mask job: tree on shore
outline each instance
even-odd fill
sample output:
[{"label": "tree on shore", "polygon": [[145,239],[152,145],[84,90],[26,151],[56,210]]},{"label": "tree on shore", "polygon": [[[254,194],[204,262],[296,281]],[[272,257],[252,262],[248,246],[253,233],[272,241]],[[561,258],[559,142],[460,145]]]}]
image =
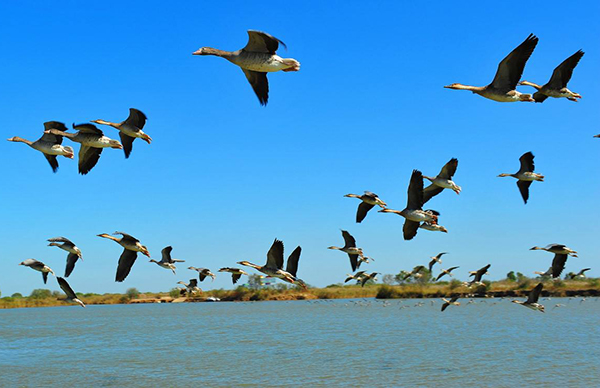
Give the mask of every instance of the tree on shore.
[{"label": "tree on shore", "polygon": [[140,292],[135,288],[131,288],[127,289],[125,294],[129,300],[137,298],[140,294]]}]

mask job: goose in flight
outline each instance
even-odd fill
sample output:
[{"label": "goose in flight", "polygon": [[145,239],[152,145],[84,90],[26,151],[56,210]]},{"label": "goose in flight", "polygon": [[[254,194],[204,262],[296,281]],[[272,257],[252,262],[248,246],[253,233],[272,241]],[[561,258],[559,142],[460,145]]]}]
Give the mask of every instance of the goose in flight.
[{"label": "goose in flight", "polygon": [[516,303],[534,310],[537,310],[543,313],[544,312],[544,306],[538,303],[539,297],[543,287],[543,283],[539,283],[536,287],[529,292],[527,300],[525,302],[514,300],[511,302]]},{"label": "goose in flight", "polygon": [[299,71],[300,67],[300,63],[296,60],[291,58],[282,58],[275,54],[280,43],[287,49],[287,46],[280,40],[264,32],[253,30],[248,30],[249,39],[247,44],[244,48],[232,52],[220,50],[208,47],[203,47],[194,52],[193,55],[211,55],[221,57],[240,67],[251,85],[258,98],[261,105],[266,106],[269,98],[269,87],[267,77],[267,72],[285,71],[283,72]]},{"label": "goose in flight", "polygon": [[370,257],[366,256],[361,256],[359,255],[357,259],[357,265],[356,269],[359,269],[362,263],[368,264],[371,262],[369,261],[374,261],[374,259]]},{"label": "goose in flight", "polygon": [[185,286],[187,291],[188,295],[191,295],[197,293],[201,293],[202,291],[198,286],[198,280],[196,279],[190,279],[189,284],[185,284],[187,283],[180,281],[176,284],[181,284]]},{"label": "goose in flight", "polygon": [[576,274],[572,274],[570,277],[571,280],[577,278],[586,278],[585,272],[590,270],[592,268],[585,268],[581,270]]},{"label": "goose in flight", "polygon": [[525,85],[534,87],[538,91],[532,95],[536,103],[542,103],[549,97],[557,98],[564,97],[571,101],[577,102],[581,95],[573,92],[567,89],[567,85],[571,78],[573,73],[573,71],[584,54],[583,50],[578,50],[577,52],[562,62],[559,66],[555,68],[549,82],[542,86],[524,80],[519,83],[519,85]]},{"label": "goose in flight", "polygon": [[128,234],[121,232],[115,232],[114,235],[121,235],[121,238],[117,238],[107,234],[99,234],[98,237],[106,238],[115,241],[124,248],[123,252],[119,259],[115,280],[117,282],[123,282],[128,275],[137,257],[137,253],[140,252],[150,258],[150,254],[145,246],[141,244],[139,240]]},{"label": "goose in flight", "polygon": [[424,211],[422,208],[423,202],[423,180],[422,173],[417,170],[413,170],[408,189],[408,198],[406,208],[401,211],[384,208],[378,212],[393,213],[400,215],[406,219],[403,228],[403,236],[405,240],[411,240],[417,233],[421,222],[437,223],[439,213],[435,211],[429,210]]},{"label": "goose in flight", "polygon": [[438,263],[441,264],[442,262],[441,257],[446,254],[448,254],[448,252],[442,252],[440,253],[439,253],[435,256],[430,257],[431,259],[428,266],[429,271],[431,272],[434,265],[434,264]]},{"label": "goose in flight", "polygon": [[213,279],[212,280],[213,282],[216,277],[215,274],[210,271],[209,269],[205,268],[198,268],[191,266],[187,268],[189,269],[197,271],[199,274],[199,278],[200,282],[204,281],[205,278],[209,276]]},{"label": "goose in flight", "polygon": [[70,159],[74,159],[74,151],[72,147],[68,146],[62,146],[62,136],[55,135],[45,132],[54,129],[58,129],[63,131],[67,130],[66,126],[62,123],[54,121],[44,123],[45,131],[41,138],[34,142],[18,137],[12,137],[6,140],[13,142],[21,142],[26,144],[32,148],[41,152],[42,152],[52,168],[53,172],[57,171],[59,167],[57,156],[63,156]]},{"label": "goose in flight", "polygon": [[[292,284],[295,282],[295,276],[283,269],[284,259],[284,246],[282,240],[275,239],[271,247],[267,253],[267,261],[265,265],[261,266],[245,261],[238,262],[238,264],[251,267],[263,273],[268,276],[278,278]],[[298,249],[297,252],[296,267],[297,270],[297,259],[299,259],[300,253]]]},{"label": "goose in flight", "polygon": [[175,271],[176,268],[174,264],[178,262],[186,262],[183,260],[172,259],[171,256],[172,246],[166,246],[161,252],[162,257],[160,261],[157,261],[153,259],[150,259],[149,262],[152,262],[163,268],[172,270],[173,273],[176,274]]},{"label": "goose in flight", "polygon": [[445,164],[439,174],[435,177],[430,177],[423,175],[423,177],[432,183],[424,189],[423,198],[423,205],[433,197],[439,194],[445,189],[452,189],[456,194],[460,194],[462,188],[452,181],[458,165],[458,161],[456,158],[452,158],[449,162]]},{"label": "goose in flight", "polygon": [[81,250],[70,240],[64,237],[49,238],[48,241],[51,243],[47,246],[55,246],[60,248],[68,252],[64,277],[68,277],[72,272],[77,261],[79,259],[83,260]]},{"label": "goose in flight", "polygon": [[358,280],[361,284],[361,288],[362,286],[363,288],[367,281],[371,280],[375,281],[377,280],[376,275],[380,273],[377,272],[373,272],[370,274],[363,274],[363,276]]},{"label": "goose in flight", "polygon": [[458,266],[454,266],[447,269],[441,269],[441,273],[439,274],[435,280],[435,281],[439,281],[443,276],[448,275],[452,277],[453,276],[451,272],[454,270],[459,268]]},{"label": "goose in flight", "polygon": [[343,197],[357,198],[363,201],[359,204],[356,215],[356,222],[361,223],[364,219],[369,211],[376,205],[381,206],[379,207],[384,208],[388,205],[379,198],[377,194],[369,191],[365,191],[363,195],[351,194],[347,194]]},{"label": "goose in flight", "polygon": [[145,114],[139,110],[134,108],[129,108],[130,113],[128,117],[125,121],[118,123],[109,122],[104,120],[92,120],[91,122],[103,125],[109,125],[119,130],[119,134],[124,152],[127,159],[132,151],[133,142],[136,138],[140,138],[150,144],[152,140],[152,138],[142,130],[147,120],[147,118]]},{"label": "goose in flight", "polygon": [[66,296],[65,301],[72,301],[77,303],[81,306],[85,308],[86,307],[84,303],[79,299],[78,299],[76,294],[65,279],[61,277],[57,277],[57,280],[61,289],[65,292]]},{"label": "goose in flight", "polygon": [[366,271],[360,271],[353,274],[347,274],[347,276],[345,280],[344,279],[344,283],[346,283],[351,280],[355,280],[359,282],[366,273]]},{"label": "goose in flight", "polygon": [[77,125],[73,124],[73,128],[78,132],[72,133],[64,132],[67,130],[51,129],[44,132],[65,137],[73,141],[81,144],[78,159],[78,168],[80,174],[85,175],[96,165],[101,155],[103,148],[123,149],[123,146],[116,140],[111,139],[105,136],[102,131],[92,124],[81,124]]},{"label": "goose in flight", "polygon": [[468,90],[483,97],[499,102],[514,102],[519,101],[534,102],[532,95],[518,92],[516,87],[522,75],[526,63],[533,52],[539,40],[535,35],[530,34],[527,38],[500,62],[495,76],[493,80],[489,85],[482,87],[463,85],[459,83],[455,83],[443,87],[458,90]]},{"label": "goose in flight", "polygon": [[363,256],[362,248],[356,248],[356,242],[353,236],[349,234],[349,232],[342,230],[342,234],[345,243],[344,247],[331,246],[327,248],[330,249],[339,250],[348,254],[353,272],[358,268],[358,257]]},{"label": "goose in flight", "polygon": [[564,254],[569,255],[574,257],[578,257],[576,251],[568,247],[563,244],[559,244],[553,243],[554,244],[550,244],[545,247],[541,247],[535,246],[529,249],[532,250],[542,250],[553,253],[558,254]]},{"label": "goose in flight", "polygon": [[25,266],[42,273],[43,280],[45,285],[47,283],[48,273],[53,273],[51,274],[55,275],[53,270],[49,267],[43,263],[37,260],[33,259],[27,259],[22,262],[18,265],[21,265]]},{"label": "goose in flight", "polygon": [[301,253],[301,247],[299,246],[289,255],[287,262],[286,269],[285,271],[293,276],[294,280],[293,284],[297,284],[306,289],[307,287],[305,282],[301,279],[297,277],[298,265]]},{"label": "goose in flight", "polygon": [[534,161],[534,156],[531,152],[527,152],[520,157],[520,170],[515,174],[511,174],[503,173],[497,176],[500,177],[513,177],[517,179],[517,185],[525,204],[527,203],[529,196],[529,188],[533,180],[534,181],[539,181],[543,182],[544,176],[540,174],[533,172],[535,168]]},{"label": "goose in flight", "polygon": [[457,301],[459,297],[458,296],[454,296],[449,300],[442,298],[442,299],[444,303],[442,304],[441,311],[443,312],[449,305],[460,306],[460,302],[457,302]]},{"label": "goose in flight", "polygon": [[483,276],[483,275],[487,274],[488,269],[490,268],[491,264],[489,264],[476,271],[473,271],[469,272],[469,277],[474,276],[474,279],[469,282],[465,282],[464,284],[469,287],[470,287],[474,284],[480,285],[484,285],[484,284],[481,280]]},{"label": "goose in flight", "polygon": [[529,250],[543,250],[554,254],[554,256],[551,267],[551,274],[552,278],[556,279],[560,276],[565,267],[568,256],[577,257],[577,252],[561,244],[551,244],[545,247],[540,247],[534,246]]},{"label": "goose in flight", "polygon": [[420,266],[415,266],[411,272],[406,274],[403,279],[404,280],[406,280],[410,278],[411,277],[417,278],[417,279],[422,277],[423,276],[422,272],[427,269],[422,265],[418,265]]},{"label": "goose in flight", "polygon": [[[437,221],[432,221],[428,222],[424,222],[420,224],[419,228],[431,231],[437,231],[445,233],[448,233],[448,230],[443,226],[438,224]],[[440,213],[436,211],[432,210],[426,210],[426,212],[430,212],[435,215],[439,217]]]},{"label": "goose in flight", "polygon": [[218,270],[218,272],[227,272],[232,274],[232,280],[233,284],[236,284],[239,279],[240,279],[242,275],[247,275],[248,277],[248,273],[242,270],[242,269],[230,267],[223,267]]}]

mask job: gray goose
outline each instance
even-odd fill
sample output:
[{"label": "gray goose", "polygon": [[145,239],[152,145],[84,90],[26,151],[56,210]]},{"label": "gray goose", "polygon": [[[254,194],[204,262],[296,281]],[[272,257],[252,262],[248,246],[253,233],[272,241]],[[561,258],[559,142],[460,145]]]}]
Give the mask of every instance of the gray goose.
[{"label": "gray goose", "polygon": [[406,280],[410,278],[411,277],[413,277],[417,279],[422,277],[423,276],[422,272],[426,270],[425,266],[421,265],[417,266],[415,266],[411,272],[406,274],[403,279],[404,280]]},{"label": "gray goose", "polygon": [[435,280],[435,281],[439,281],[443,276],[448,275],[452,277],[453,275],[450,273],[454,270],[459,268],[459,266],[455,266],[447,269],[442,269],[440,274],[439,274]]},{"label": "gray goose", "polygon": [[363,201],[359,204],[356,215],[356,222],[361,223],[367,215],[368,211],[377,205],[384,209],[387,205],[387,204],[379,198],[377,194],[369,191],[365,191],[363,195],[351,194],[347,194],[343,197],[357,198]]},{"label": "gray goose", "polygon": [[189,284],[187,284],[182,281],[180,281],[176,284],[181,284],[185,286],[187,291],[188,295],[191,295],[202,291],[198,286],[198,280],[196,279],[190,279]]},{"label": "gray goose", "polygon": [[53,273],[51,274],[55,275],[53,270],[49,267],[43,263],[37,260],[33,259],[27,259],[25,260],[19,264],[25,266],[42,273],[43,281],[45,285],[47,283],[48,273]]},{"label": "gray goose", "polygon": [[65,292],[66,296],[65,301],[72,301],[77,303],[81,306],[85,308],[86,307],[84,303],[79,299],[78,299],[76,294],[65,279],[61,277],[57,277],[57,280],[61,289]]},{"label": "gray goose", "polygon": [[522,75],[526,63],[533,52],[538,42],[538,38],[531,33],[527,38],[500,62],[495,76],[493,80],[489,85],[482,87],[471,86],[455,83],[443,87],[458,90],[468,90],[483,97],[499,102],[513,102],[520,101],[533,102],[534,100],[531,95],[518,92],[516,87]]},{"label": "gray goose", "polygon": [[125,121],[118,123],[109,122],[101,119],[90,121],[99,124],[111,126],[119,130],[119,134],[125,155],[127,159],[132,151],[133,142],[136,138],[140,138],[150,144],[152,140],[152,138],[142,130],[145,125],[147,118],[145,114],[139,110],[134,108],[129,108],[130,114]]},{"label": "gray goose", "polygon": [[258,98],[261,105],[266,106],[269,98],[269,87],[267,77],[267,72],[285,71],[283,72],[299,71],[300,67],[300,63],[296,60],[291,58],[282,58],[275,54],[280,43],[287,49],[287,46],[280,40],[264,32],[253,30],[248,30],[249,39],[247,45],[242,49],[232,52],[220,50],[208,47],[203,47],[194,52],[193,55],[211,55],[223,58],[240,67],[251,85]]},{"label": "gray goose", "polygon": [[344,252],[348,254],[353,272],[356,271],[358,264],[358,257],[363,256],[363,252],[361,248],[356,247],[356,242],[353,236],[349,234],[349,232],[342,230],[342,234],[345,243],[344,247],[331,246],[327,249],[339,250]]},{"label": "gray goose", "polygon": [[568,90],[567,85],[571,78],[573,73],[573,71],[584,54],[583,50],[578,50],[577,52],[562,62],[559,66],[555,68],[549,82],[542,86],[524,80],[519,83],[519,85],[525,85],[534,87],[538,91],[532,95],[536,103],[543,103],[548,97],[559,98],[564,97],[571,101],[577,102],[581,95]]},{"label": "gray goose", "polygon": [[148,257],[151,257],[146,247],[141,244],[139,240],[132,236],[123,232],[115,232],[114,235],[120,234],[122,238],[117,238],[107,234],[100,234],[96,236],[106,238],[116,242],[124,248],[123,252],[120,257],[115,279],[116,282],[123,282],[128,275],[137,257],[137,252],[140,252]]},{"label": "gray goose", "polygon": [[498,175],[498,177],[512,177],[517,179],[517,185],[525,204],[527,203],[529,196],[529,187],[533,181],[539,181],[543,182],[544,176],[538,173],[533,172],[535,168],[534,160],[534,156],[531,152],[527,152],[520,157],[520,170],[515,174],[511,174],[503,173]]},{"label": "gray goose", "polygon": [[408,198],[406,208],[401,211],[384,208],[378,212],[393,213],[400,215],[405,218],[403,229],[403,236],[405,240],[410,240],[416,236],[418,230],[421,222],[429,222],[436,225],[439,213],[432,210],[423,210],[423,180],[422,173],[417,170],[413,170],[408,189]]},{"label": "gray goose", "polygon": [[584,278],[586,277],[585,272],[586,272],[592,269],[590,268],[585,268],[581,270],[576,274],[572,274],[570,278],[571,280],[577,278]]},{"label": "gray goose", "polygon": [[200,282],[204,281],[205,278],[209,276],[212,278],[212,282],[216,278],[215,274],[210,271],[209,269],[205,268],[198,268],[191,266],[187,269],[197,271],[199,274],[199,278]]},{"label": "gray goose", "polygon": [[70,140],[81,144],[78,159],[78,168],[80,174],[85,175],[96,165],[101,155],[103,148],[123,149],[123,146],[117,141],[104,136],[104,133],[93,124],[81,124],[77,125],[73,124],[73,128],[78,132],[74,133],[69,133],[62,130],[55,129],[51,129],[45,132],[65,137]]},{"label": "gray goose", "polygon": [[367,281],[371,280],[375,281],[377,280],[376,275],[380,273],[377,272],[373,272],[370,274],[363,274],[363,276],[358,280],[363,288]]},{"label": "gray goose", "polygon": [[32,148],[41,152],[42,152],[49,163],[53,171],[55,174],[59,167],[57,156],[63,156],[67,158],[73,159],[74,155],[74,151],[72,147],[68,146],[62,146],[62,136],[55,135],[50,133],[45,132],[53,129],[57,129],[65,131],[67,130],[66,126],[62,123],[56,121],[44,122],[45,131],[41,138],[34,142],[15,136],[8,139],[8,141],[25,143]]},{"label": "gray goose", "polygon": [[450,189],[460,195],[461,189],[462,188],[452,181],[452,178],[456,172],[458,161],[456,158],[452,158],[449,162],[444,165],[439,174],[435,177],[430,177],[423,175],[423,177],[432,183],[424,189],[423,200],[424,204],[432,198],[440,193],[445,189]]},{"label": "gray goose", "polygon": [[448,300],[444,298],[441,299],[445,302],[442,305],[441,309],[442,313],[446,308],[451,305],[459,306],[461,302],[457,302],[457,301],[459,297],[458,296],[454,296],[449,300]]},{"label": "gray goose", "polygon": [[248,275],[249,274],[241,269],[232,267],[223,267],[218,270],[218,272],[226,272],[231,273],[232,277],[232,281],[235,285],[239,279],[240,279],[242,275]]},{"label": "gray goose", "polygon": [[568,256],[570,255],[577,258],[577,252],[569,248],[562,244],[551,244],[545,247],[540,247],[534,246],[529,250],[543,250],[554,254],[554,256],[551,267],[551,275],[554,279],[558,278],[561,274],[565,267]]},{"label": "gray goose", "polygon": [[537,311],[544,312],[544,306],[538,303],[539,297],[543,287],[543,283],[539,283],[535,288],[530,291],[528,295],[528,299],[524,302],[523,301],[513,300],[512,302]]},{"label": "gray goose", "polygon": [[442,253],[438,253],[436,256],[430,257],[431,259],[428,266],[429,271],[431,272],[433,267],[435,263],[442,263],[441,257],[446,254],[448,254],[448,252],[440,252]]},{"label": "gray goose", "polygon": [[[284,258],[284,246],[282,240],[275,239],[267,254],[267,263],[263,266],[258,265],[245,261],[240,261],[238,264],[251,267],[263,273],[268,276],[278,278],[292,284],[296,281],[295,275],[293,275],[287,271],[283,270]],[[290,266],[288,261],[288,267],[296,272],[301,249],[297,248],[290,257],[293,255],[297,255],[297,257],[291,259],[296,262]]]},{"label": "gray goose", "polygon": [[149,262],[152,262],[163,268],[172,270],[173,273],[176,274],[175,270],[176,268],[174,264],[178,262],[186,262],[183,260],[172,259],[171,254],[172,246],[166,246],[161,252],[162,257],[160,261],[157,261],[153,259],[150,259]]},{"label": "gray goose", "polygon": [[470,287],[474,284],[480,285],[484,285],[485,284],[481,281],[483,276],[483,275],[487,274],[488,269],[490,268],[491,264],[489,264],[476,271],[473,271],[469,272],[469,277],[474,276],[474,279],[469,282],[464,283],[466,286]]},{"label": "gray goose", "polygon": [[77,261],[79,259],[83,260],[81,250],[70,240],[64,237],[56,237],[46,240],[50,242],[49,246],[55,246],[60,248],[68,252],[64,277],[68,277],[72,272]]}]

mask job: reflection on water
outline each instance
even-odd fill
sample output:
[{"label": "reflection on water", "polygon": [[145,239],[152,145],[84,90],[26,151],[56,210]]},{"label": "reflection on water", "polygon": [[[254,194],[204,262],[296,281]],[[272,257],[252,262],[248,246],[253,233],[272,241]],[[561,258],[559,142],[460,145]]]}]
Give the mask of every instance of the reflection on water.
[{"label": "reflection on water", "polygon": [[[0,386],[62,386],[170,386],[192,384],[204,386],[259,385],[345,385],[392,386],[448,384],[452,386],[471,384],[498,386],[517,386],[537,384],[572,386],[596,386],[600,373],[600,303],[595,297],[585,301],[554,298],[540,301],[547,306],[545,315],[514,304],[507,299],[487,299],[450,307],[442,314],[440,300],[422,300],[422,307],[414,300],[379,301],[372,299],[350,300],[132,305],[40,308],[0,310]],[[557,303],[566,306],[553,309]]]}]

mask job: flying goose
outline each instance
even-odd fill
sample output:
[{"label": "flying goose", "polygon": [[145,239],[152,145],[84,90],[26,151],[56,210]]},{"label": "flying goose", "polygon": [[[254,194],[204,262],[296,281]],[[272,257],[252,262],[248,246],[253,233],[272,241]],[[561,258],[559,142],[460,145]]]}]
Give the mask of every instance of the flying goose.
[{"label": "flying goose", "polygon": [[282,70],[286,72],[293,71],[299,71],[300,67],[300,63],[296,60],[291,58],[282,58],[275,54],[280,43],[287,49],[287,46],[280,40],[266,33],[254,30],[248,30],[249,39],[247,45],[242,49],[232,52],[220,50],[208,47],[203,47],[194,52],[193,55],[212,55],[224,58],[241,68],[258,98],[261,105],[266,106],[268,101],[269,87],[267,77],[267,73]]},{"label": "flying goose", "polygon": [[47,246],[56,246],[68,252],[69,252],[66,263],[65,273],[64,278],[68,277],[72,272],[77,261],[79,259],[83,260],[81,250],[70,240],[64,237],[49,238],[48,241],[51,243]]},{"label": "flying goose", "polygon": [[350,233],[342,229],[342,235],[344,239],[345,243],[344,247],[340,247],[332,246],[328,247],[328,249],[340,250],[348,254],[353,272],[358,268],[358,257],[363,255],[362,248],[356,248],[356,242],[353,236],[349,234]]},{"label": "flying goose", "polygon": [[411,240],[417,233],[421,222],[437,222],[439,213],[435,211],[429,210],[426,211],[422,210],[423,200],[423,180],[422,173],[417,170],[413,170],[408,189],[408,196],[407,205],[405,209],[401,211],[384,208],[378,211],[380,212],[389,213],[394,213],[402,216],[406,219],[404,223],[403,230],[404,240]]},{"label": "flying goose", "polygon": [[442,305],[441,309],[442,313],[449,305],[460,306],[460,302],[457,302],[459,296],[454,296],[449,300],[448,300],[444,298],[441,299],[445,302]]},{"label": "flying goose", "polygon": [[469,287],[470,287],[474,284],[480,285],[484,285],[484,284],[481,280],[483,276],[489,272],[487,272],[491,264],[489,264],[476,271],[473,271],[469,272],[469,277],[474,276],[474,279],[469,282],[465,282],[464,284]]},{"label": "flying goose", "polygon": [[190,279],[189,284],[187,284],[183,281],[179,281],[177,284],[181,284],[185,286],[187,291],[188,295],[191,295],[200,292],[201,294],[202,290],[198,287],[198,280],[196,279]]},{"label": "flying goose", "polygon": [[351,280],[361,281],[362,277],[366,275],[366,271],[360,271],[354,274],[347,274],[347,276],[345,280],[344,279],[344,283],[346,283]]},{"label": "flying goose", "polygon": [[223,267],[218,270],[218,272],[227,272],[232,274],[232,280],[233,284],[236,284],[239,279],[240,279],[242,275],[247,275],[248,277],[248,273],[238,268],[228,267]]},{"label": "flying goose", "polygon": [[451,267],[447,269],[441,269],[441,273],[439,274],[435,280],[436,281],[437,281],[443,277],[443,276],[448,275],[452,277],[453,276],[451,272],[454,270],[460,268],[457,266],[453,267]]},{"label": "flying goose", "polygon": [[411,272],[406,274],[403,279],[404,280],[406,280],[411,277],[417,278],[421,278],[423,276],[422,271],[426,270],[426,268],[422,265],[418,265],[420,266],[415,266]]},{"label": "flying goose", "polygon": [[183,260],[172,259],[171,256],[172,246],[166,246],[161,252],[162,257],[160,261],[157,261],[153,259],[150,259],[149,262],[151,262],[155,263],[161,267],[163,268],[172,270],[173,273],[176,274],[175,271],[176,267],[175,267],[174,263],[181,262],[186,262]]},{"label": "flying goose", "polygon": [[[238,262],[238,264],[251,267],[263,273],[268,276],[278,278],[294,285],[295,280],[295,276],[283,269],[284,257],[284,246],[282,240],[275,239],[267,254],[267,261],[265,265],[261,266],[245,261]],[[300,251],[297,249],[297,259],[299,259]],[[297,268],[297,260],[296,262],[296,270]]]},{"label": "flying goose", "polygon": [[290,255],[287,261],[286,269],[285,271],[293,276],[295,285],[296,283],[305,289],[307,288],[306,283],[301,279],[297,277],[298,265],[302,249],[299,245]]},{"label": "flying goose", "polygon": [[[67,158],[73,159],[74,155],[74,151],[72,147],[68,146],[62,146],[62,136],[54,135],[53,134],[44,132],[41,138],[34,142],[18,137],[12,137],[6,140],[14,142],[21,142],[26,144],[32,148],[41,152],[42,152],[52,168],[53,172],[57,171],[59,167],[57,156],[61,155]],[[54,121],[44,122],[45,131],[52,129],[67,130],[66,126],[62,123]]]},{"label": "flying goose", "polygon": [[109,125],[119,130],[119,133],[126,159],[127,159],[132,151],[133,142],[136,138],[140,138],[150,144],[152,140],[150,136],[143,132],[143,128],[146,122],[147,118],[145,114],[139,110],[134,108],[129,108],[130,113],[128,117],[125,121],[118,123],[109,122],[104,120],[92,120],[91,122],[104,125]]},{"label": "flying goose", "polygon": [[120,257],[115,279],[116,282],[123,282],[128,275],[137,257],[137,252],[140,252],[148,257],[151,257],[146,247],[140,243],[140,241],[131,235],[121,232],[115,232],[114,235],[121,235],[121,238],[117,238],[105,233],[97,235],[97,236],[109,239],[115,241],[124,248],[124,250]]},{"label": "flying goose", "polygon": [[513,177],[517,179],[517,185],[521,194],[525,204],[527,203],[529,196],[529,188],[533,180],[543,182],[544,176],[540,174],[533,172],[535,168],[534,161],[534,156],[531,152],[527,152],[520,157],[520,170],[515,174],[509,174],[503,173],[497,176],[500,177]]},{"label": "flying goose", "polygon": [[584,54],[583,50],[578,50],[577,52],[562,62],[559,66],[555,68],[549,82],[542,86],[524,80],[519,83],[519,85],[525,85],[534,87],[538,91],[532,95],[536,103],[542,103],[549,97],[559,98],[564,97],[571,101],[577,102],[581,95],[573,92],[567,89],[567,85],[571,78],[573,73],[573,71]]},{"label": "flying goose", "polygon": [[65,279],[61,277],[57,277],[57,280],[61,289],[65,292],[66,296],[65,301],[72,301],[77,303],[81,306],[85,308],[86,307],[84,303],[79,299],[78,299],[76,294]]},{"label": "flying goose", "polygon": [[78,125],[72,124],[77,133],[70,133],[57,129],[48,129],[45,133],[66,137],[72,141],[81,144],[78,159],[78,165],[79,173],[83,175],[87,174],[97,163],[101,155],[103,148],[123,149],[123,146],[116,140],[111,139],[105,136],[102,131],[92,124],[80,124]]},{"label": "flying goose", "polygon": [[452,158],[449,162],[444,165],[439,174],[435,177],[430,177],[423,175],[423,177],[432,183],[424,189],[423,198],[423,205],[433,197],[439,194],[445,189],[452,189],[455,193],[460,194],[462,188],[452,181],[458,165],[458,161],[456,158]]},{"label": "flying goose", "polygon": [[483,87],[469,86],[458,83],[454,83],[443,87],[458,90],[468,90],[483,97],[500,102],[511,102],[520,101],[533,102],[534,100],[531,95],[518,92],[516,87],[522,75],[526,63],[533,52],[538,42],[538,38],[531,33],[525,40],[500,62],[495,76],[491,84]]},{"label": "flying goose", "polygon": [[53,273],[51,274],[55,275],[53,270],[49,267],[43,263],[37,260],[33,259],[27,259],[25,260],[18,265],[21,265],[26,266],[34,270],[38,271],[42,273],[43,280],[45,285],[47,283],[48,273]]},{"label": "flying goose", "polygon": [[205,268],[198,268],[191,266],[187,268],[189,269],[197,271],[199,274],[199,278],[200,282],[204,281],[205,278],[209,276],[213,279],[212,280],[213,282],[216,277],[215,274],[210,271],[209,269]]},{"label": "flying goose", "polygon": [[544,312],[544,306],[538,303],[538,300],[542,290],[544,284],[540,283],[529,292],[527,300],[525,302],[514,300],[511,302],[516,303],[534,310],[537,310],[543,313]]},{"label": "flying goose", "polygon": [[362,286],[363,288],[367,281],[371,280],[375,281],[377,280],[376,275],[380,273],[376,272],[373,272],[370,274],[365,274],[358,280],[361,284],[361,288]]},{"label": "flying goose", "polygon": [[374,259],[370,257],[366,256],[361,256],[359,255],[357,259],[357,265],[356,269],[359,269],[362,263],[368,264],[371,262],[369,261],[374,261]]},{"label": "flying goose", "polygon": [[362,202],[359,204],[356,215],[356,222],[361,223],[367,215],[368,211],[372,209],[376,204],[382,208],[386,208],[387,204],[379,198],[377,194],[369,191],[365,191],[363,195],[349,194],[344,195],[344,197],[356,198],[361,199]]},{"label": "flying goose", "polygon": [[585,272],[590,270],[592,268],[585,268],[581,270],[576,274],[572,274],[570,278],[571,280],[577,278],[585,278]]},{"label": "flying goose", "polygon": [[[443,226],[438,224],[437,221],[431,221],[427,222],[427,221],[420,224],[419,228],[431,231],[437,231],[445,233],[448,233],[448,230]],[[437,216],[441,215],[437,212],[433,210],[426,210],[426,212],[430,212],[435,215]]]},{"label": "flying goose", "polygon": [[570,248],[562,244],[558,244],[554,243],[550,244],[545,247],[541,247],[535,246],[529,249],[532,250],[542,250],[553,253],[558,254],[564,254],[569,255],[574,257],[578,257],[577,252]]},{"label": "flying goose", "polygon": [[432,259],[430,260],[428,268],[431,273],[433,267],[435,263],[437,263],[441,264],[442,262],[441,257],[446,254],[448,254],[448,252],[443,252],[439,253],[435,256],[429,257]]}]

